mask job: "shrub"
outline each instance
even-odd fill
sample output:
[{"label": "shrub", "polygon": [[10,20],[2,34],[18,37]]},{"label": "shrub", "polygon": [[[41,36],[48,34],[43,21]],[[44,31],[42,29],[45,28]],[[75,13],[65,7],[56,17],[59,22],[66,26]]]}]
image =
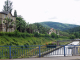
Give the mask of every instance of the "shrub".
[{"label": "shrub", "polygon": [[50,35],[49,34],[45,34],[45,37],[50,37]]},{"label": "shrub", "polygon": [[26,37],[26,33],[22,33],[21,35],[24,39]]},{"label": "shrub", "polygon": [[57,35],[55,33],[51,33],[51,37],[53,38],[57,38]]},{"label": "shrub", "polygon": [[35,37],[39,37],[39,36],[38,32],[35,32],[34,35]]},{"label": "shrub", "polygon": [[56,42],[48,42],[50,43],[46,43],[46,45],[56,45]]},{"label": "shrub", "polygon": [[72,35],[71,34],[70,39],[75,39],[75,37],[76,36]]},{"label": "shrub", "polygon": [[5,34],[5,32],[0,32],[0,36],[4,36]]}]

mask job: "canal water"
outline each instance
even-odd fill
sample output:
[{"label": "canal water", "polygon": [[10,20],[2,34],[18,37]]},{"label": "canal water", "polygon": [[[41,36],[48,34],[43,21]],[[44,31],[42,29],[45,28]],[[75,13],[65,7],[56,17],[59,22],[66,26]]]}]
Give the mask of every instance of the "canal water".
[{"label": "canal water", "polygon": [[[49,57],[54,56],[64,56],[64,47],[61,48],[50,53],[44,56],[44,57],[48,57],[47,56]],[[78,45],[79,43],[79,41],[75,41],[65,46],[65,56],[72,56],[72,49],[69,49],[70,46],[67,46],[72,44],[73,45]]]}]

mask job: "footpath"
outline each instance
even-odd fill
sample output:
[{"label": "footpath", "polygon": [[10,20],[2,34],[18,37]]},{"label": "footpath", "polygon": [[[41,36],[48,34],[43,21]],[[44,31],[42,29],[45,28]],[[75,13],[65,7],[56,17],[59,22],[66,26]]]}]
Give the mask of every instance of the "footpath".
[{"label": "footpath", "polygon": [[29,58],[17,59],[0,59],[1,60],[80,60],[80,56],[69,56],[65,57],[61,56],[63,57],[48,57],[36,58]]}]

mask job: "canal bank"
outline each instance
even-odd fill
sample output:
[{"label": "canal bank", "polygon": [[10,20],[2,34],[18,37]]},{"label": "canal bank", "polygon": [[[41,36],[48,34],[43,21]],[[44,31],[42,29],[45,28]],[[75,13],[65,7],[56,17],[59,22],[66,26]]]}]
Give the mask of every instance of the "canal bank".
[{"label": "canal bank", "polygon": [[[65,47],[66,48],[62,47],[61,47],[48,54],[46,55],[44,55],[44,57],[48,57],[57,56],[65,56],[63,55],[68,56],[72,56],[73,52],[72,49],[68,49],[68,48],[70,44],[77,45],[79,44],[79,41],[75,41],[71,43],[65,46]],[[63,50],[65,49],[65,51]]]}]

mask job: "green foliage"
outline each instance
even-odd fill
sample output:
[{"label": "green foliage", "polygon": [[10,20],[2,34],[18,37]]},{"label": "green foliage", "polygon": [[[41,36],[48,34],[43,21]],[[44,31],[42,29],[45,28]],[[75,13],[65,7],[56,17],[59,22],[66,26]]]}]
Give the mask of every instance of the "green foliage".
[{"label": "green foliage", "polygon": [[71,39],[75,39],[75,35],[71,35],[70,38]]},{"label": "green foliage", "polygon": [[14,16],[17,17],[17,11],[15,9],[14,13]]},{"label": "green foliage", "polygon": [[45,37],[50,37],[50,35],[46,33],[45,32]]},{"label": "green foliage", "polygon": [[35,34],[30,34],[26,32],[22,33],[16,30],[13,32],[0,32],[0,36],[4,36],[17,37],[21,37],[25,38],[26,37],[33,37],[34,35]]},{"label": "green foliage", "polygon": [[57,45],[56,42],[48,42],[50,43],[46,43],[46,45]]},{"label": "green foliage", "polygon": [[57,38],[58,37],[55,33],[51,33],[51,37],[53,38]]},{"label": "green foliage", "polygon": [[14,46],[12,45],[18,46],[19,45],[23,45],[27,48],[29,47],[26,45],[42,45],[46,42],[48,42],[52,41],[52,38],[49,39],[48,37],[44,38],[45,37],[37,37],[39,38],[33,37],[24,37],[26,38],[20,37],[14,37],[4,36],[0,36],[0,45],[3,46],[1,45],[10,46]]},{"label": "green foliage", "polygon": [[72,28],[65,31],[68,32],[70,34],[74,35],[76,39],[77,38],[80,38],[80,26],[78,27]]},{"label": "green foliage", "polygon": [[65,30],[65,32],[72,33],[76,32],[80,32],[80,26],[78,27],[71,28],[67,30]]},{"label": "green foliage", "polygon": [[[6,19],[2,22],[5,23],[6,29],[6,33],[8,29],[8,28],[12,28],[14,26],[12,25],[16,23],[12,21],[11,20],[11,19],[7,17],[8,18],[4,18]],[[9,24],[10,23],[12,24]]]},{"label": "green foliage", "polygon": [[43,34],[39,33],[39,37],[45,37],[45,34]]},{"label": "green foliage", "polygon": [[7,11],[11,13],[12,11],[12,2],[8,0],[4,2],[6,3],[5,4],[3,8],[3,11]]},{"label": "green foliage", "polygon": [[34,34],[35,37],[39,37],[39,35],[36,31]]},{"label": "green foliage", "polygon": [[59,30],[63,31],[64,30],[70,29],[71,28],[78,27],[78,25],[69,24],[65,24],[56,22],[41,22],[40,24],[44,26],[45,28],[45,26]]},{"label": "green foliage", "polygon": [[5,34],[6,33],[0,32],[0,36],[4,36]]},{"label": "green foliage", "polygon": [[69,33],[61,31],[59,31],[60,36],[64,36],[69,37],[71,35]]},{"label": "green foliage", "polygon": [[21,17],[17,17],[16,20],[16,26],[17,30],[19,30],[21,32],[25,32],[26,30],[26,24],[25,20]]},{"label": "green foliage", "polygon": [[75,32],[74,34],[76,38],[79,38],[80,34],[79,36],[80,33],[79,32]]},{"label": "green foliage", "polygon": [[38,23],[36,23],[32,24],[36,27],[33,28],[38,29],[39,33],[46,34],[44,33],[48,33],[49,29],[50,28],[45,27]]}]

